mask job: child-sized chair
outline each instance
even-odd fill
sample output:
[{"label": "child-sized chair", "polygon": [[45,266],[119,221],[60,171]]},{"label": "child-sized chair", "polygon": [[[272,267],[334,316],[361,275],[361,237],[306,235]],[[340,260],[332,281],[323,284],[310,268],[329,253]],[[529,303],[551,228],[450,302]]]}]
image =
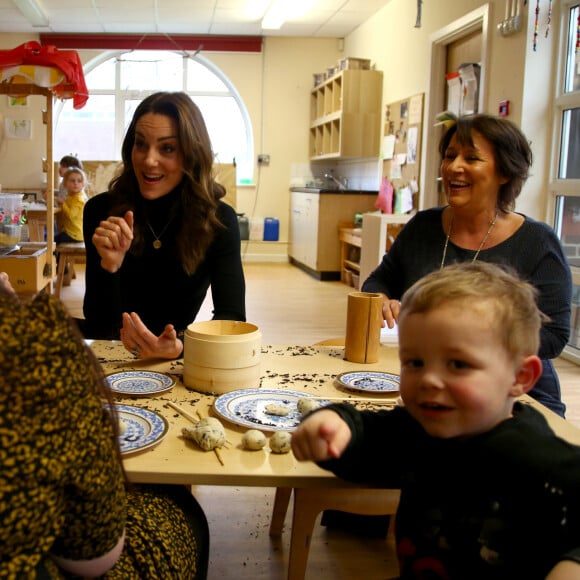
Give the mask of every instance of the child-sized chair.
[{"label": "child-sized chair", "polygon": [[[363,515],[395,515],[398,506],[400,490],[358,488],[354,487],[344,488],[277,488],[269,533],[273,537],[279,537],[282,532],[284,520],[292,491],[294,492],[294,506],[292,520],[291,540],[289,556],[288,580],[303,580],[305,576],[310,545],[315,521],[319,513],[328,509],[338,510]],[[391,518],[389,533],[394,529],[394,518]]]}]

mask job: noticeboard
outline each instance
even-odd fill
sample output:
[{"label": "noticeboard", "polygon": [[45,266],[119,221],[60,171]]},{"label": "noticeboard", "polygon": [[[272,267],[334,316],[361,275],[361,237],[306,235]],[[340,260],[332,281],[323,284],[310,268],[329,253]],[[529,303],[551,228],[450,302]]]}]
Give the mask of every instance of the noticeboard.
[{"label": "noticeboard", "polygon": [[396,213],[405,213],[418,207],[418,201],[422,129],[423,121],[424,92],[386,105],[382,147],[383,163],[383,177],[389,180],[394,188]]}]

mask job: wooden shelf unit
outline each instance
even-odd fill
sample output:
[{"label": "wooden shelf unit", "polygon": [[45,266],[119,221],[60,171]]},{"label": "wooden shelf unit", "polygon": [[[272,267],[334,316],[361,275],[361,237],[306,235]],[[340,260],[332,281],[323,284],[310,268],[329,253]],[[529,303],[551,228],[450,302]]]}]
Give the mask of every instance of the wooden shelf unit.
[{"label": "wooden shelf unit", "polygon": [[383,73],[379,71],[352,69],[343,71],[315,87],[311,92],[310,156],[311,160],[319,160],[337,158],[353,158],[378,157],[380,150],[381,112]]},{"label": "wooden shelf unit", "polygon": [[341,248],[341,281],[346,284],[352,286],[358,290],[371,273],[379,264],[385,252],[389,250],[393,242],[411,216],[407,214],[382,214],[374,213],[363,213],[363,228],[355,228],[353,224],[340,224],[338,237]]},{"label": "wooden shelf unit", "polygon": [[342,283],[358,288],[358,283],[360,275],[360,258],[362,243],[362,228],[355,228],[353,224],[339,227],[339,239],[341,251],[341,274],[340,278]]}]

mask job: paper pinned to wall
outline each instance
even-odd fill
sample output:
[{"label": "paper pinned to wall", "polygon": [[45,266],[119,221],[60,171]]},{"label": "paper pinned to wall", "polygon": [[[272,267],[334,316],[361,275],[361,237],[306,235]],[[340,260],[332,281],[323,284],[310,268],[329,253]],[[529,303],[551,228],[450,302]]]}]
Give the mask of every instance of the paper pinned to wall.
[{"label": "paper pinned to wall", "polygon": [[407,137],[407,163],[411,164],[415,164],[417,161],[417,153],[418,133],[418,129],[415,125],[414,127],[409,127]]},{"label": "paper pinned to wall", "polygon": [[396,156],[396,161],[399,166],[405,165],[407,161],[407,154],[405,153],[398,153]]},{"label": "paper pinned to wall", "polygon": [[422,95],[416,95],[411,97],[409,101],[409,113],[408,124],[411,125],[420,124],[422,121],[422,101],[423,103]]},{"label": "paper pinned to wall", "polygon": [[396,159],[392,159],[391,161],[390,172],[390,178],[393,179],[401,179],[402,177],[402,169],[400,164],[398,164]]},{"label": "paper pinned to wall", "polygon": [[411,189],[407,186],[397,190],[395,209],[395,213],[407,213],[413,209],[413,202]]},{"label": "paper pinned to wall", "polygon": [[393,159],[395,147],[396,139],[394,134],[392,134],[383,136],[383,159],[390,160],[388,159]]},{"label": "paper pinned to wall", "polygon": [[462,93],[461,79],[458,71],[454,71],[454,72],[446,74],[446,78],[448,87],[447,112],[448,111],[458,116],[461,114]]}]

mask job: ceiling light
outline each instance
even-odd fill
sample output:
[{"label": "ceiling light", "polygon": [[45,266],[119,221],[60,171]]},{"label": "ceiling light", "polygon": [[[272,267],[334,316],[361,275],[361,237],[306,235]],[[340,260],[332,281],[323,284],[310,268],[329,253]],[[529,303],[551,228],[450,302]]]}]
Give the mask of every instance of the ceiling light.
[{"label": "ceiling light", "polygon": [[31,23],[33,27],[45,27],[49,25],[49,21],[43,9],[36,0],[13,0],[14,3],[27,20]]},{"label": "ceiling light", "polygon": [[274,0],[264,15],[261,25],[262,29],[280,29],[286,18],[286,8],[285,4],[288,0]]}]

